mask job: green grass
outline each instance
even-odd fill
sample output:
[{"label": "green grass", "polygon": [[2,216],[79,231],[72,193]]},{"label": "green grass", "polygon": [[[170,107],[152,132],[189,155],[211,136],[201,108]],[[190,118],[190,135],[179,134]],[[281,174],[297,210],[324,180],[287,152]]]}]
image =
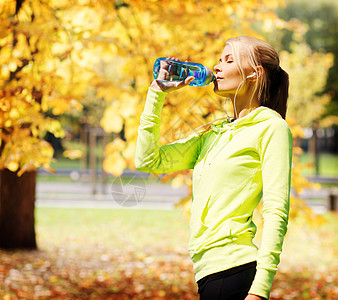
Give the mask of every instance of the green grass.
[{"label": "green grass", "polygon": [[77,236],[77,246],[93,245],[104,242],[106,246],[110,246],[127,242],[138,248],[156,244],[160,241],[167,247],[175,247],[175,245],[184,245],[188,239],[188,224],[183,215],[182,211],[179,209],[171,211],[157,210],[139,210],[117,209],[73,209],[51,208],[36,208],[37,229],[39,238],[38,242],[43,248],[45,242],[51,240],[47,237],[53,237],[51,242],[61,244],[67,244],[70,240],[70,236]]},{"label": "green grass", "polygon": [[[144,249],[148,247],[161,248],[169,250],[178,247],[186,250],[189,237],[189,224],[181,209],[169,210],[150,210],[108,209],[74,209],[52,208],[36,208],[36,223],[38,242],[42,249],[63,245],[71,248],[92,247],[99,244],[109,247],[124,247],[128,245],[134,249]],[[327,213],[323,215],[327,222],[322,225],[311,226],[311,222],[299,225],[291,219],[282,256],[282,269],[297,267],[300,261],[315,268],[319,268],[324,265],[328,266],[335,259],[337,252],[336,232],[338,228],[338,219],[336,213]],[[255,240],[259,243],[259,233]],[[308,249],[302,252],[301,249]]]},{"label": "green grass", "polygon": [[[168,183],[161,182],[159,178],[152,178],[150,179],[146,177],[139,178],[135,177],[120,177],[120,179],[109,174],[106,183],[107,185],[117,183],[121,178],[122,183],[128,183],[132,180],[133,184],[138,184],[136,183],[145,184],[166,184]],[[78,180],[74,180],[68,175],[45,174],[39,174],[37,177],[37,181],[40,182],[67,182],[65,183],[74,182],[81,182],[90,183],[90,177],[85,178],[81,178]],[[100,176],[99,175],[96,179],[96,183],[101,185],[102,180]],[[169,183],[171,182],[170,180]]]},{"label": "green grass", "polygon": [[[319,175],[324,176],[330,177],[334,177],[338,176],[338,155],[324,153],[320,155],[319,162]],[[308,153],[303,153],[300,157],[300,162],[303,163],[314,163],[314,156]],[[303,175],[307,176],[311,176],[315,175],[315,168],[313,167],[311,168],[307,168],[303,170]]]},{"label": "green grass", "polygon": [[[69,141],[65,140],[62,145],[67,149],[77,149],[81,151],[82,151],[84,157],[79,159],[70,159],[66,157],[64,157],[62,152],[59,152],[55,161],[51,163],[51,167],[53,168],[70,169],[78,169],[85,163],[84,161],[86,153],[88,150],[85,144],[82,143],[77,141]],[[95,154],[97,162],[97,169],[103,169],[101,168],[103,167],[98,165],[99,160],[103,158],[104,148],[101,144],[97,144],[95,148]]]},{"label": "green grass", "polygon": [[60,156],[60,157],[54,159],[56,160],[51,163],[51,167],[57,169],[80,169],[81,165],[81,161],[80,159],[76,159],[72,160],[65,157]]},{"label": "green grass", "polygon": [[40,182],[72,182],[71,178],[68,176],[64,175],[46,174],[41,175],[41,174],[37,176],[37,181]]}]

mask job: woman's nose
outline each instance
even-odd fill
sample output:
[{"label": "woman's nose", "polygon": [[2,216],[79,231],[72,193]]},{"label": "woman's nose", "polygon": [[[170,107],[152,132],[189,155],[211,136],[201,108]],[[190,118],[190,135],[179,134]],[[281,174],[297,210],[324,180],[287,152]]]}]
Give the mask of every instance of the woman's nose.
[{"label": "woman's nose", "polygon": [[215,72],[220,71],[219,64],[218,64],[216,65],[215,65],[213,69],[214,69]]}]

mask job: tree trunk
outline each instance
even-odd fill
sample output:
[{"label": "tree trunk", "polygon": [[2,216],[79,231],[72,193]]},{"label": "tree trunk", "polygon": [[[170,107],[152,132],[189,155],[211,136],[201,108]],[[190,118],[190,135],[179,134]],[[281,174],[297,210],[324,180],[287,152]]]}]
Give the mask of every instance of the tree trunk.
[{"label": "tree trunk", "polygon": [[36,179],[36,171],[25,172],[21,177],[17,177],[17,172],[12,172],[7,169],[0,171],[0,248],[5,249],[36,249],[34,210]]}]

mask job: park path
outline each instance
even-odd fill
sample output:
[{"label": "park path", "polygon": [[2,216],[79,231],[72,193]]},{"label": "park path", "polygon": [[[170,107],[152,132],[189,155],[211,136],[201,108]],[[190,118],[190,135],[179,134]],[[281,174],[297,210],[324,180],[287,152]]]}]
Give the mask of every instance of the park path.
[{"label": "park path", "polygon": [[[127,209],[160,209],[169,210],[174,209],[176,203],[182,198],[188,195],[189,191],[187,187],[182,187],[175,189],[170,184],[156,183],[147,183],[141,180],[122,183],[119,177],[115,182],[103,186],[99,184],[96,185],[96,194],[91,193],[93,188],[89,183],[81,182],[38,182],[36,193],[36,207],[43,207],[83,208],[104,208]],[[327,211],[327,204],[328,190],[304,190],[300,196],[306,199],[310,207],[317,213],[323,213]]]},{"label": "park path", "polygon": [[93,188],[90,184],[82,182],[38,182],[36,193],[36,207],[67,207],[100,208],[155,209],[173,209],[175,204],[183,197],[189,195],[189,190],[185,187],[181,187],[177,189],[172,188],[170,185],[161,183],[146,183],[142,180],[121,183],[118,179],[114,183],[105,185],[97,184],[96,189],[96,194],[91,193]]}]

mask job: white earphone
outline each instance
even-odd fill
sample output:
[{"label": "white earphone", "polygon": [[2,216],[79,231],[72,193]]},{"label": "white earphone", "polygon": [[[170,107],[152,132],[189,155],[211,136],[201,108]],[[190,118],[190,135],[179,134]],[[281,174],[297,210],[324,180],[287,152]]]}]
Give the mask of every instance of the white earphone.
[{"label": "white earphone", "polygon": [[253,74],[246,77],[247,79],[250,78],[255,77],[256,76],[256,72],[253,73]]}]

